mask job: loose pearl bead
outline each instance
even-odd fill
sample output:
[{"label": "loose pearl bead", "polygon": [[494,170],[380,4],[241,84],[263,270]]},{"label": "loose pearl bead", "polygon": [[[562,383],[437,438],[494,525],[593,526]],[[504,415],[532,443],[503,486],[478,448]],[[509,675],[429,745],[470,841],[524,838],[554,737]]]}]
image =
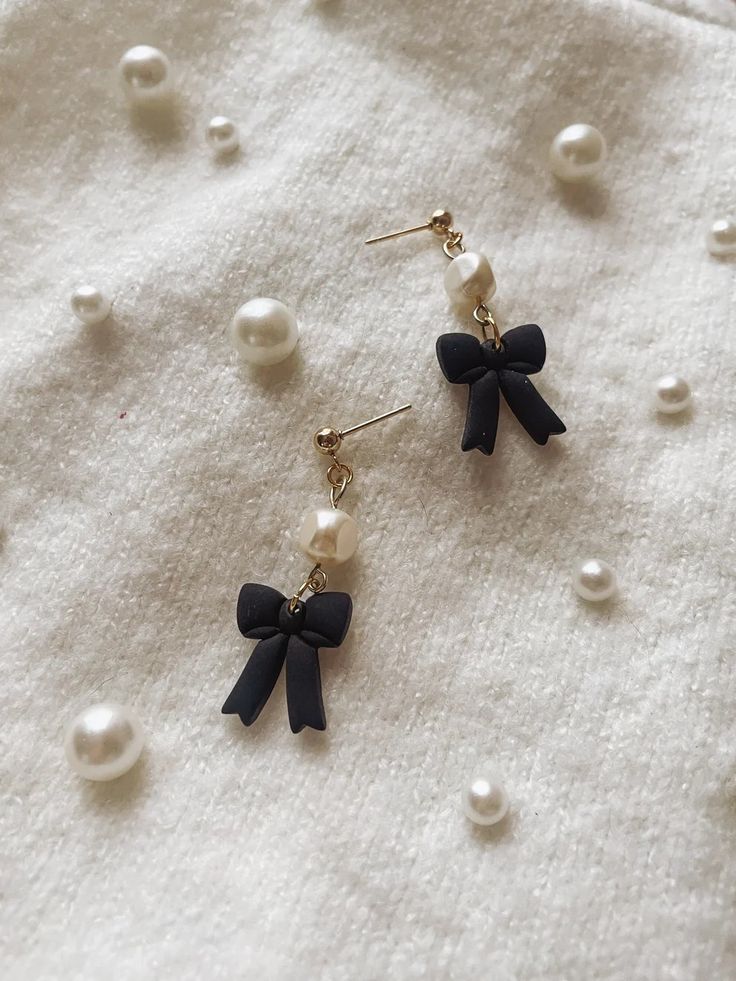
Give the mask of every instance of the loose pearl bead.
[{"label": "loose pearl bead", "polygon": [[138,45],[128,50],[121,59],[119,65],[119,74],[126,92],[132,99],[142,101],[160,98],[170,90],[170,64],[166,55],[157,48],[146,45]]},{"label": "loose pearl bead", "polygon": [[591,602],[598,602],[610,599],[615,593],[617,589],[617,583],[614,571],[608,564],[598,559],[587,559],[579,564],[574,576],[573,583],[574,589],[582,599]]},{"label": "loose pearl bead", "polygon": [[64,739],[64,750],[71,766],[81,777],[96,781],[106,781],[118,778],[129,770],[137,761],[142,751],[144,738],[141,723],[129,707],[107,702],[94,705],[81,712],[67,727]]},{"label": "loose pearl bead", "polygon": [[331,508],[322,508],[306,514],[298,538],[299,547],[311,560],[327,565],[338,565],[351,558],[357,548],[358,536],[358,526],[354,519],[343,511]]},{"label": "loose pearl bead", "polygon": [[485,826],[490,826],[499,822],[506,816],[509,806],[508,796],[502,785],[496,781],[485,776],[476,776],[463,791],[462,798],[462,804],[465,815],[475,824]]},{"label": "loose pearl bead", "polygon": [[691,403],[691,390],[686,380],[674,374],[664,376],[657,381],[656,390],[656,407],[659,412],[669,414],[679,413],[687,408]]},{"label": "loose pearl bead", "polygon": [[561,181],[575,183],[595,177],[600,171],[607,155],[606,143],[602,134],[594,127],[587,124],[573,124],[560,131],[552,142],[549,153],[549,164],[553,174]]},{"label": "loose pearl bead", "polygon": [[206,131],[206,138],[208,143],[217,154],[230,154],[239,148],[239,136],[237,128],[231,120],[224,116],[215,116],[209,121]]},{"label": "loose pearl bead", "polygon": [[73,291],[70,302],[72,310],[77,318],[82,322],[89,325],[99,324],[108,317],[111,309],[111,302],[101,291],[90,285],[83,285]]},{"label": "loose pearl bead", "polygon": [[726,218],[714,221],[708,232],[707,239],[707,246],[711,254],[719,256],[725,255],[736,254],[736,221]]},{"label": "loose pearl bead", "polygon": [[487,258],[482,253],[469,251],[459,255],[450,262],[445,272],[444,283],[447,294],[454,303],[463,304],[473,301],[486,300],[491,298],[496,292],[496,283],[494,274]]},{"label": "loose pearl bead", "polygon": [[275,364],[282,361],[292,353],[298,341],[298,326],[293,313],[280,301],[268,298],[257,298],[249,301],[239,308],[233,319],[230,330],[231,339],[235,348],[242,358],[253,364],[265,366]]}]

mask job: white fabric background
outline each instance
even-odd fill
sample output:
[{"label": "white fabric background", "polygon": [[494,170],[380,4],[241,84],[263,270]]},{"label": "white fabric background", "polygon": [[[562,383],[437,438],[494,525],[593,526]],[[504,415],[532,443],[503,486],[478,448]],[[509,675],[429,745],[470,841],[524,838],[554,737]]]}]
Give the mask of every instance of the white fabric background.
[{"label": "white fabric background", "polygon": [[[651,4],[628,0],[278,4],[261,2],[4,0],[2,10],[2,437],[2,976],[12,979],[170,978],[365,979],[723,979],[735,976],[736,745],[734,741],[734,269],[704,251],[704,225],[736,204],[736,10],[729,0]],[[289,733],[282,684],[250,731],[219,711],[250,650],[233,621],[238,586],[250,579],[290,591],[307,569],[292,540],[302,512],[325,501],[324,465],[309,443],[319,425],[346,425],[410,399],[414,412],[345,444],[357,477],[344,503],[363,528],[359,556],[330,582],[354,594],[355,620],[343,649],[322,655],[328,733]],[[436,335],[468,325],[449,312],[441,283],[446,260],[430,235],[365,249],[365,236],[422,219],[438,206],[450,207],[469,244],[494,256],[502,327],[538,320],[547,334],[549,357],[538,385],[570,430],[538,449],[504,411],[495,456],[459,453],[465,394],[442,379],[433,353]],[[70,773],[60,749],[64,725],[79,708],[104,697],[134,704],[149,734],[142,764],[114,785],[87,785]],[[303,332],[296,357],[258,372],[237,363],[224,333],[235,308],[255,295],[276,295],[296,310]],[[139,41],[165,48],[177,72],[177,104],[163,117],[128,112],[113,72],[121,53]],[[596,188],[560,188],[548,175],[544,158],[554,132],[574,120],[594,121],[608,137],[611,161]],[[458,813],[465,775],[488,760],[499,769],[514,801],[511,820],[482,834]],[[600,610],[578,602],[569,584],[573,562],[589,552],[608,559],[620,573],[621,600]],[[649,403],[654,379],[673,368],[692,381],[697,403],[687,418],[657,419]],[[83,280],[115,294],[114,318],[100,328],[82,328],[68,312],[68,295]],[[213,113],[231,114],[242,126],[243,154],[219,165],[203,143],[203,126]]]}]

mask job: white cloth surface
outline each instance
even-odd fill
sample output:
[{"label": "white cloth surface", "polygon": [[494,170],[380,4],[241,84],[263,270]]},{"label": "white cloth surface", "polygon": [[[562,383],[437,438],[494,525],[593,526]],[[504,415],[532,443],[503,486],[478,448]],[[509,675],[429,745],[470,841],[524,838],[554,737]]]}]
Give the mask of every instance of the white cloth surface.
[{"label": "white cloth surface", "polygon": [[[734,664],[734,262],[711,259],[704,247],[705,225],[736,205],[736,15],[732,2],[612,0],[362,3],[7,0],[0,4],[3,216],[2,405],[2,976],[7,979],[490,979],[712,981],[736,976]],[[248,579],[293,591],[309,566],[293,545],[301,514],[327,500],[323,461],[310,446],[315,428],[351,424],[411,399],[414,411],[344,444],[355,478],[344,503],[363,529],[358,556],[329,583],[354,595],[355,617],[346,644],[321,656],[328,732],[290,734],[281,681],[258,723],[248,730],[219,710],[252,649],[234,625],[236,591]],[[451,208],[469,246],[489,250],[499,284],[497,315],[503,329],[534,320],[546,331],[549,359],[536,384],[569,428],[539,449],[504,410],[494,457],[460,453],[465,393],[442,379],[433,350],[437,334],[471,326],[449,310],[441,283],[446,261],[430,234],[365,248],[364,237],[420,221],[441,206]],[[81,708],[104,697],[133,704],[148,731],[142,763],[113,785],[88,785],[71,773],[62,755],[63,726]],[[225,334],[235,308],[257,295],[277,296],[296,310],[302,333],[296,356],[271,370],[239,365]],[[145,41],[168,52],[177,78],[172,109],[155,116],[128,111],[114,69],[127,47]],[[546,171],[547,146],[561,126],[583,119],[600,127],[611,147],[603,178],[592,188],[558,187]],[[459,813],[459,791],[470,772],[489,763],[499,770],[513,803],[509,822],[482,834]],[[588,553],[607,559],[620,575],[620,600],[601,609],[583,605],[570,588],[573,564]],[[72,287],[88,280],[115,295],[113,318],[102,327],[83,328],[67,308]],[[652,410],[653,383],[670,369],[692,382],[696,407],[685,418],[658,418]],[[207,119],[223,112],[241,125],[243,153],[218,164],[202,139]]]}]

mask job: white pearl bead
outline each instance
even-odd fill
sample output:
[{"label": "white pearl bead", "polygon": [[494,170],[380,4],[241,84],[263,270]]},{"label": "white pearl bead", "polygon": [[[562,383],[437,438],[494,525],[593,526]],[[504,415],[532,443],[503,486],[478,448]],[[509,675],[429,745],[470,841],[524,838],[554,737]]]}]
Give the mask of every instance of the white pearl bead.
[{"label": "white pearl bead", "polygon": [[598,559],[587,559],[580,563],[574,574],[573,583],[574,589],[581,598],[590,602],[598,602],[610,599],[615,593],[617,589],[617,583],[614,571],[608,564]]},{"label": "white pearl bead", "polygon": [[85,324],[92,325],[101,323],[109,316],[112,304],[106,295],[91,285],[82,285],[75,289],[71,297],[70,304],[73,312],[78,319]]},{"label": "white pearl bead", "polygon": [[462,792],[462,804],[465,815],[475,824],[485,826],[490,826],[499,822],[506,816],[509,806],[509,799],[503,786],[496,780],[487,776],[475,776]]},{"label": "white pearl bead", "polygon": [[332,508],[321,508],[306,514],[299,533],[298,542],[300,548],[311,560],[327,565],[337,565],[349,560],[356,551],[358,540],[358,526],[354,519],[343,511]]},{"label": "white pearl bead", "polygon": [[217,154],[230,154],[239,148],[239,134],[236,125],[228,118],[224,116],[215,116],[209,121],[206,131],[206,138],[208,143]]},{"label": "white pearl bead", "polygon": [[495,277],[487,257],[483,253],[467,251],[454,258],[446,268],[444,283],[446,291],[453,303],[460,304],[490,299],[496,293],[496,284]]},{"label": "white pearl bead", "polygon": [[86,709],[73,719],[66,729],[64,740],[64,749],[70,765],[81,777],[96,781],[106,781],[118,778],[125,773],[137,762],[143,747],[144,737],[141,723],[130,708],[109,702],[94,705]]},{"label": "white pearl bead", "polygon": [[567,127],[557,134],[551,145],[549,153],[549,164],[553,174],[563,182],[575,183],[593,178],[601,171],[607,154],[606,142],[602,134],[594,126],[578,123]]},{"label": "white pearl bead", "polygon": [[268,298],[257,298],[249,301],[239,308],[234,317],[230,329],[230,334],[234,347],[242,358],[253,364],[265,366],[275,364],[282,361],[292,353],[298,341],[298,326],[293,313],[280,301]]},{"label": "white pearl bead", "polygon": [[657,410],[662,413],[671,414],[678,413],[688,408],[691,403],[691,390],[686,380],[674,374],[670,374],[662,377],[657,381],[655,398]]},{"label": "white pearl bead", "polygon": [[160,98],[168,93],[170,86],[170,64],[166,55],[157,48],[146,45],[137,45],[126,52],[121,59],[119,65],[119,74],[126,92],[132,99],[142,101]]},{"label": "white pearl bead", "polygon": [[725,255],[736,254],[736,221],[727,218],[723,218],[713,222],[708,232],[707,239],[707,246],[711,254],[719,256]]}]

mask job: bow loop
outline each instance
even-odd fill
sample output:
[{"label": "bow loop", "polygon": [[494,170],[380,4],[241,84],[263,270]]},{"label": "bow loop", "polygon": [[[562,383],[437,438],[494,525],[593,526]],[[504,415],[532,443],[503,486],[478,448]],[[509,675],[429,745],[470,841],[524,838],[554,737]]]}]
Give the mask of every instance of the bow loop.
[{"label": "bow loop", "polygon": [[464,384],[471,384],[483,376],[488,369],[485,364],[480,342],[477,338],[469,334],[453,333],[441,335],[438,339],[436,345],[436,351],[440,366],[445,376],[451,383]]},{"label": "bow loop", "polygon": [[525,375],[537,373],[542,369],[546,359],[546,345],[543,333],[537,324],[527,324],[509,330],[502,337],[503,346],[506,356],[505,364],[499,366]]},{"label": "bow loop", "polygon": [[269,586],[252,583],[247,583],[242,586],[238,597],[237,608],[237,622],[239,630],[245,637],[259,639],[263,639],[274,636],[279,630],[279,613],[286,599],[284,595]]}]

